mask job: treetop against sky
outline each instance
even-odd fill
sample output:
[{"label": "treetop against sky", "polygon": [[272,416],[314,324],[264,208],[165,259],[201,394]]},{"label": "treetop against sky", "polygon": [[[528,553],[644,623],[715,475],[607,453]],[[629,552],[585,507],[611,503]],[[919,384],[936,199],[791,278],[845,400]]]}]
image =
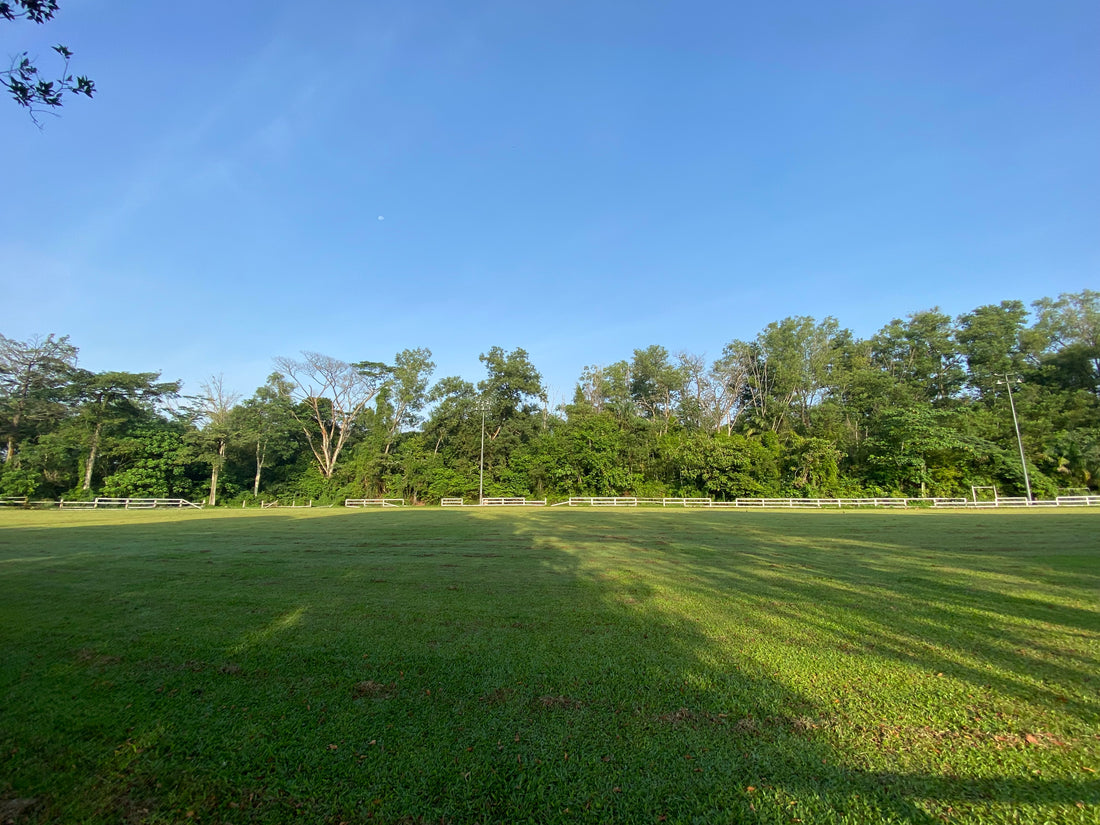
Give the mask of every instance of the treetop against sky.
[{"label": "treetop against sky", "polygon": [[214,370],[241,392],[264,382],[274,355],[314,350],[352,359],[423,346],[435,353],[441,374],[470,374],[489,344],[527,348],[553,395],[564,397],[594,352],[612,362],[651,342],[715,357],[730,339],[747,339],[778,317],[834,317],[865,338],[891,318],[938,306],[951,317],[1010,296],[1029,301],[1094,286],[1100,253],[1100,107],[1096,107],[1094,45],[1100,37],[1100,8],[1094,2],[885,4],[863,0],[754,6],[709,2],[510,5],[330,3],[324,15],[305,15],[300,4],[251,0],[227,4],[214,18],[177,4],[68,1],[47,24],[0,20],[0,47],[47,62],[59,42],[76,53],[74,69],[96,79],[95,99],[74,101],[38,130],[14,104],[0,110],[5,191],[18,195],[0,233],[0,270],[12,308],[4,334],[22,340],[50,330],[73,335],[88,369],[128,368],[178,378],[194,388]]}]

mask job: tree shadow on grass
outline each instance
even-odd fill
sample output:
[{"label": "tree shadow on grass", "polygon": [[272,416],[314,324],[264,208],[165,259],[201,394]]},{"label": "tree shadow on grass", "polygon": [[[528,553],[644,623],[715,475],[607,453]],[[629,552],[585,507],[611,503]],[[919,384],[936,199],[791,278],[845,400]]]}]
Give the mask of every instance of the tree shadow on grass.
[{"label": "tree shadow on grass", "polygon": [[[942,550],[929,533],[895,528],[891,541],[875,543],[832,535],[825,550],[815,548],[822,538],[818,524],[799,539],[791,524],[729,523],[724,515],[695,521],[686,541],[703,543],[650,561],[660,572],[657,579],[677,577],[712,605],[727,600],[740,605],[745,635],[770,636],[780,625],[803,638],[781,641],[823,646],[872,660],[889,660],[991,691],[994,698],[1008,696],[1031,703],[1038,717],[1048,708],[1077,721],[1078,748],[1095,756],[1100,704],[1093,686],[1100,664],[1095,653],[1067,650],[1060,644],[1038,644],[1035,637],[1092,640],[1094,652],[1100,624],[1100,611],[1065,603],[1091,604],[1098,576],[1087,573],[1074,579],[1076,592],[1047,599],[1016,596],[968,581],[966,550]],[[834,767],[847,756],[818,744],[809,761],[783,786],[809,793],[816,787],[848,787],[851,795],[879,795],[880,804],[905,820],[919,821],[928,812],[907,802],[914,799],[1000,803],[1003,816],[1015,806],[1061,805],[1074,813],[1080,803],[1100,804],[1100,785],[1091,777],[1081,780],[1009,774],[988,777],[988,765],[968,767],[972,775],[867,769],[857,764]],[[984,748],[995,765],[999,748],[1068,747],[1053,735],[1015,730],[1001,735],[969,718],[959,731],[916,727],[909,732],[924,737],[958,737],[956,748]],[[611,535],[628,550],[680,544],[677,517],[651,515],[642,525],[643,534]],[[828,706],[766,674],[756,673],[746,683],[759,693],[782,695],[781,705],[766,708],[782,717],[782,708],[803,703],[828,715]],[[685,643],[682,660],[706,660],[715,637],[700,626],[693,641]],[[1051,572],[1050,579],[1064,581],[1057,569],[1058,536],[1029,550]],[[947,581],[936,580],[942,564],[959,566]],[[987,568],[999,567],[987,558],[977,571],[979,584]],[[818,755],[834,766],[828,772],[815,768]],[[1019,553],[1026,548],[1009,545],[998,552]],[[870,555],[879,567],[872,573],[864,563]],[[690,628],[681,628],[680,639],[691,639]],[[790,760],[790,747],[776,750]],[[1089,532],[1075,527],[1078,540]]]},{"label": "tree shadow on grass", "polygon": [[[932,821],[955,805],[1005,818],[1012,808],[1036,807],[1036,821],[1100,802],[1098,783],[985,768],[965,776],[931,768],[927,752],[872,760],[849,750],[832,697],[793,683],[784,664],[760,657],[760,639],[841,650],[933,671],[1040,704],[1052,697],[1038,678],[1073,686],[1088,672],[1089,659],[1013,663],[1004,646],[1007,619],[1047,609],[1034,597],[993,607],[966,582],[936,582],[938,551],[919,536],[888,528],[885,540],[826,534],[797,522],[674,514],[488,513],[481,511],[258,518],[196,517],[138,524],[4,532],[0,560],[4,645],[16,653],[0,667],[8,713],[0,717],[0,795],[44,799],[27,817],[113,821],[138,811],[182,819],[188,812],[225,821],[513,822]],[[1064,604],[1052,620],[1084,633],[1094,632],[1094,613]],[[1084,724],[1096,722],[1095,701],[1078,693],[1059,706]],[[954,620],[988,616],[962,639],[951,634]],[[3,559],[47,556],[47,562],[3,564]],[[79,723],[94,706],[96,724]],[[1005,755],[1029,745],[1012,740]]]},{"label": "tree shadow on grass", "polygon": [[[761,615],[775,614],[813,630],[815,636],[840,649],[873,649],[874,656],[887,657],[936,673],[940,672],[1038,704],[1056,707],[1087,725],[1100,725],[1100,697],[1095,688],[1099,665],[1095,646],[1100,637],[1100,576],[1080,571],[1067,586],[1059,568],[1058,536],[1030,550],[1023,542],[992,552],[984,550],[976,565],[973,551],[938,548],[936,531],[900,531],[876,544],[833,536],[825,547],[814,548],[809,536],[805,536],[807,549],[791,559],[787,549],[791,530],[778,537],[771,528],[742,530],[734,541],[716,524],[712,528],[714,547],[751,555],[751,563],[730,563],[714,554],[698,560],[712,593],[738,593],[762,606]],[[1004,573],[1001,569],[1005,556],[1017,560],[1026,553],[1035,561],[1025,575]],[[787,554],[778,575],[773,570],[777,551]],[[1018,589],[1046,595],[1019,595]]]}]

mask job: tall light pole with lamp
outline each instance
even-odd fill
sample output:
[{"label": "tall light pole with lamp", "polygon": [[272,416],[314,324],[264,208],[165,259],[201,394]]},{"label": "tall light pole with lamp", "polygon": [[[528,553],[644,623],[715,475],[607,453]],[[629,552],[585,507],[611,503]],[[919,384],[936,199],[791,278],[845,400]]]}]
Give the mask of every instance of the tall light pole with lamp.
[{"label": "tall light pole with lamp", "polygon": [[479,466],[479,493],[478,504],[481,505],[484,499],[484,455],[485,433],[485,418],[487,413],[490,409],[489,399],[481,398],[474,407],[475,411],[481,413],[481,440]]},{"label": "tall light pole with lamp", "polygon": [[1027,495],[1028,504],[1030,505],[1032,501],[1032,493],[1030,485],[1029,476],[1026,464],[1026,459],[1012,393],[1012,383],[1021,383],[1021,379],[1017,376],[1014,381],[1007,372],[1002,380],[997,380],[996,384],[1006,386],[1008,393],[1015,431],[1018,443]]}]

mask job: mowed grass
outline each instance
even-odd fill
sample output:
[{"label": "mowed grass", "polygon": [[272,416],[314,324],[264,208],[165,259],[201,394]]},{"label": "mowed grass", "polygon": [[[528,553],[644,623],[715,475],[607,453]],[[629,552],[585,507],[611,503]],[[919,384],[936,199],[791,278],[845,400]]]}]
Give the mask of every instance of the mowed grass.
[{"label": "mowed grass", "polygon": [[640,823],[1099,822],[1100,803],[1100,512],[970,513],[440,510],[397,511],[0,513],[0,822],[73,822],[636,822]]}]

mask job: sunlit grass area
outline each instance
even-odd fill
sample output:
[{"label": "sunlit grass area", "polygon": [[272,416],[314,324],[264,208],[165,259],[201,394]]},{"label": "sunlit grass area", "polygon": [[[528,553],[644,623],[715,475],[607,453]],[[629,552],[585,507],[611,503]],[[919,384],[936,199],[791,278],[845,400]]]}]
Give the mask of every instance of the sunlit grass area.
[{"label": "sunlit grass area", "polygon": [[1098,822],[1100,805],[1100,513],[811,513],[410,510],[378,512],[0,513],[0,821],[35,822],[850,822]]}]

